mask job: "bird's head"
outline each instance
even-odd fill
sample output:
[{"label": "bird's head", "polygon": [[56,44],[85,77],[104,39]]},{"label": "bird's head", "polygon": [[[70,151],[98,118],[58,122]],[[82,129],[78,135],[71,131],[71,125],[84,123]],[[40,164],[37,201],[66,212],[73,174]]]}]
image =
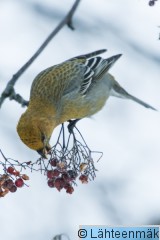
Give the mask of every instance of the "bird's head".
[{"label": "bird's head", "polygon": [[53,129],[53,127],[51,123],[44,118],[40,119],[41,118],[35,118],[28,115],[30,114],[24,113],[21,117],[18,123],[17,127],[17,131],[19,136],[23,143],[29,147],[30,148],[37,151],[43,158],[47,158],[47,154],[48,154],[51,148],[49,142]]}]

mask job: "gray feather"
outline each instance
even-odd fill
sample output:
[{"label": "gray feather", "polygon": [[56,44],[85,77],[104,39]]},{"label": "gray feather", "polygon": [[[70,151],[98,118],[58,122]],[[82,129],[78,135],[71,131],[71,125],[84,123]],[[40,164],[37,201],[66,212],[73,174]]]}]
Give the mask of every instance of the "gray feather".
[{"label": "gray feather", "polygon": [[115,81],[115,82],[111,90],[110,94],[113,96],[119,97],[122,98],[130,99],[134,101],[147,108],[149,108],[156,111],[158,110],[156,109],[150,105],[143,101],[135,97],[130,94],[119,85],[118,82]]}]

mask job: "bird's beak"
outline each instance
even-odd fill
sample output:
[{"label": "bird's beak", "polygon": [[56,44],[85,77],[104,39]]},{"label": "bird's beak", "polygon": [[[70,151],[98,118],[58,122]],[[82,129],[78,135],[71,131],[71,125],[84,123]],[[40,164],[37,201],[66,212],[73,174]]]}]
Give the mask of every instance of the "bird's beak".
[{"label": "bird's beak", "polygon": [[36,151],[41,155],[42,159],[43,158],[47,159],[47,156],[48,152],[46,148],[44,148]]},{"label": "bird's beak", "polygon": [[51,147],[49,143],[47,145],[46,143],[46,147],[45,145],[42,149],[37,150],[37,151],[41,156],[42,157],[46,159],[47,159],[47,155],[50,154],[51,154]]}]

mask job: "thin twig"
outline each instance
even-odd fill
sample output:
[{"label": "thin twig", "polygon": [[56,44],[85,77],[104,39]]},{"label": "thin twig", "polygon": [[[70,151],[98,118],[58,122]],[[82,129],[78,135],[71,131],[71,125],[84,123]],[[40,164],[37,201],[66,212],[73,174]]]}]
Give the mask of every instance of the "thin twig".
[{"label": "thin twig", "polygon": [[[40,54],[45,48],[48,44],[53,38],[66,24],[73,30],[72,19],[74,13],[78,6],[80,2],[80,0],[76,0],[72,7],[68,13],[64,18],[58,25],[49,35],[32,57],[16,72],[8,83],[5,89],[2,93],[0,99],[0,107],[1,107],[5,99],[13,95],[14,97],[10,98],[15,100],[19,103],[26,106],[27,105],[27,101],[23,99],[20,95],[15,93],[14,86],[16,82],[19,78],[27,69]],[[20,99],[21,99],[21,101],[17,100]],[[18,95],[18,99],[17,97]]]},{"label": "thin twig", "polygon": [[16,94],[15,90],[13,89],[15,88],[13,88],[9,97],[10,100],[14,100],[19,103],[20,103],[22,107],[25,107],[29,105],[29,101],[26,101],[20,94]]}]

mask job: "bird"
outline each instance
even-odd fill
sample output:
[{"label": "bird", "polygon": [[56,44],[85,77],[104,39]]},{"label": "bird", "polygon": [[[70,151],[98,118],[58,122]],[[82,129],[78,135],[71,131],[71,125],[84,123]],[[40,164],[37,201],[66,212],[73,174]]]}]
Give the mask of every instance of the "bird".
[{"label": "bird", "polygon": [[75,57],[56,65],[50,67],[40,72],[35,78],[32,83],[28,108],[22,115],[19,120],[17,126],[17,131],[19,136],[23,143],[31,149],[36,150],[42,157],[46,158],[51,148],[51,146],[49,142],[53,131],[57,126],[65,122],[69,121],[72,126],[72,120],[76,122],[80,119],[92,116],[103,108],[107,100],[111,96],[132,100],[142,105],[153,110],[157,110],[148,104],[128,93],[115,79],[109,72],[110,69],[114,64],[123,54],[118,54],[105,59],[99,56],[101,54],[107,51],[106,48],[93,52]]}]

